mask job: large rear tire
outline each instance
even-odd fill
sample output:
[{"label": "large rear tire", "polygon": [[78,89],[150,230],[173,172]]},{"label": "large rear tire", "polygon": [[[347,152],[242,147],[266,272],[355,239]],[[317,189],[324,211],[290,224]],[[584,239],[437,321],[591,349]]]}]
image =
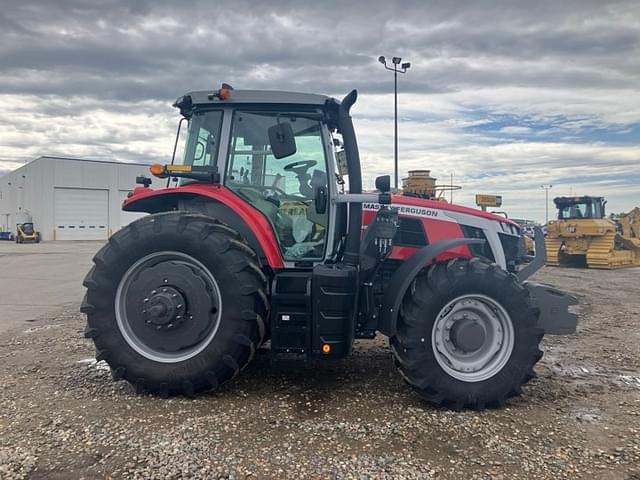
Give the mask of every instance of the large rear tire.
[{"label": "large rear tire", "polygon": [[169,212],[143,217],[116,233],[94,257],[95,265],[84,280],[87,291],[81,310],[87,315],[86,337],[93,339],[96,347],[96,359],[108,362],[115,379],[123,378],[135,385],[136,389],[166,396],[176,394],[192,395],[197,392],[217,388],[238,374],[253,358],[256,348],[264,339],[268,308],[267,279],[260,269],[255,253],[235,231],[209,217],[185,212]]},{"label": "large rear tire", "polygon": [[538,311],[531,306],[528,290],[521,285],[515,276],[506,272],[497,266],[476,258],[470,260],[459,258],[445,263],[433,264],[417,277],[404,298],[398,320],[397,333],[390,341],[396,365],[400,373],[422,398],[434,404],[459,409],[466,407],[477,409],[503,406],[508,398],[521,394],[521,386],[534,376],[533,367],[542,356],[538,346],[544,332],[537,325]]}]

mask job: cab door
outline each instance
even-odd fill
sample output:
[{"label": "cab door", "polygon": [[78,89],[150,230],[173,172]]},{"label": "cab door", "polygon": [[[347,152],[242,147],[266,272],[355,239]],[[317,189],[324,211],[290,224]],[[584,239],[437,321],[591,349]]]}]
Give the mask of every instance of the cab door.
[{"label": "cab door", "polygon": [[[226,169],[225,185],[244,199],[263,214],[271,224],[286,262],[316,262],[324,259],[327,246],[329,212],[327,162],[322,123],[305,114],[280,113],[276,111],[235,111],[233,117],[230,144]],[[285,158],[276,159],[269,148],[268,128],[285,121],[291,125],[296,142],[296,153]]]}]

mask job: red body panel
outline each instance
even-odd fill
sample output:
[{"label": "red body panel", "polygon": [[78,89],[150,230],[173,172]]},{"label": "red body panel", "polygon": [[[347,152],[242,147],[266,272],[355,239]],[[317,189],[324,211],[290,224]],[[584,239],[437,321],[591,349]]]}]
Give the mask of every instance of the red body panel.
[{"label": "red body panel", "polygon": [[141,187],[134,189],[133,195],[124,201],[123,206],[124,211],[134,203],[149,197],[185,193],[191,193],[211,198],[231,208],[250,226],[262,248],[269,266],[276,269],[284,267],[284,262],[275,236],[270,223],[260,212],[230,190],[224,186],[208,184],[192,183],[176,188],[154,189]]},{"label": "red body panel", "polygon": [[455,212],[481,217],[489,220],[512,224],[518,227],[518,224],[502,216],[476,209],[459,205],[451,204],[443,201],[431,200],[415,197],[400,195],[392,195],[392,203],[397,204],[417,206]]},{"label": "red body panel", "polygon": [[[141,187],[134,189],[133,194],[123,202],[123,209],[128,210],[137,202],[152,197],[184,193],[190,193],[207,197],[226,205],[235,211],[252,229],[263,250],[270,267],[277,269],[284,268],[284,262],[275,235],[269,222],[264,215],[230,190],[222,185],[192,183],[176,188],[153,189]],[[437,201],[399,195],[392,195],[392,204],[411,206],[462,213],[485,218],[489,220],[513,223],[509,220],[493,214],[470,208]],[[430,244],[443,240],[455,238],[462,238],[463,234],[459,224],[454,221],[444,221],[433,218],[407,215],[413,218],[419,218],[427,235]],[[396,260],[403,260],[411,257],[418,248],[403,246],[394,246],[388,258]],[[464,245],[445,251],[436,258],[440,261],[459,256],[470,257],[471,253],[468,246]],[[371,222],[375,216],[375,210],[364,208],[363,213],[363,228]]]},{"label": "red body panel", "polygon": [[[439,241],[457,238],[463,238],[464,236],[460,227],[457,223],[449,221],[444,221],[427,218],[418,218],[421,222],[426,233],[429,243],[433,244]],[[451,258],[458,257],[470,257],[471,253],[466,244],[458,247],[450,249],[444,252],[436,257],[438,261],[444,261]],[[405,246],[393,246],[388,258],[394,260],[404,260],[412,256],[418,248]],[[372,222],[376,214],[375,210],[363,209],[363,227]],[[395,195],[392,202],[396,204],[402,203],[397,201]],[[430,206],[431,208],[438,209],[440,205]],[[415,203],[410,203],[406,205],[418,205]],[[438,204],[443,204],[443,202],[432,202]],[[400,214],[401,218],[404,215]]]}]

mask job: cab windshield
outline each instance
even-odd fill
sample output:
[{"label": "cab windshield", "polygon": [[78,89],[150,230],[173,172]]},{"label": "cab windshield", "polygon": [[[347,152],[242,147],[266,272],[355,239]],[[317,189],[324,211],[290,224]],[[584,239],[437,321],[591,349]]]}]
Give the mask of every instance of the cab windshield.
[{"label": "cab windshield", "polygon": [[574,203],[561,205],[559,208],[559,219],[591,218],[602,218],[603,214],[601,204],[597,202],[594,203],[590,202],[583,202],[579,203]]}]

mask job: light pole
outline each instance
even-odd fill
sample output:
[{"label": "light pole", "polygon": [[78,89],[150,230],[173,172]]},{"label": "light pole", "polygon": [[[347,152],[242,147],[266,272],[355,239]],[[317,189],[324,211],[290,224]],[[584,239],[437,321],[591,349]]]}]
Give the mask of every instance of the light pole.
[{"label": "light pole", "polygon": [[388,65],[384,56],[379,56],[378,61],[388,70],[394,72],[394,182],[395,190],[398,190],[398,118],[397,95],[397,73],[405,73],[410,68],[411,64],[408,62],[401,64],[402,58],[400,57],[392,57],[392,68]]},{"label": "light pole", "polygon": [[545,190],[545,225],[549,224],[548,223],[548,191],[554,186],[551,184],[544,184],[544,185],[539,186]]}]

